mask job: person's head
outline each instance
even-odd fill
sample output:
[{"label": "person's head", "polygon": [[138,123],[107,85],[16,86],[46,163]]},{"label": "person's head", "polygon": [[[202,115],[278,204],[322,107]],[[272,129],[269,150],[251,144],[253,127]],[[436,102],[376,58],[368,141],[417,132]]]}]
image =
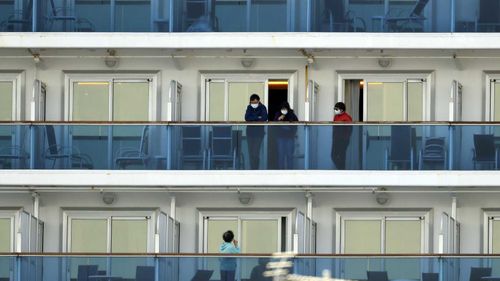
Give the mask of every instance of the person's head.
[{"label": "person's head", "polygon": [[231,243],[234,239],[234,233],[230,230],[226,231],[222,236],[222,237],[224,241],[224,242]]},{"label": "person's head", "polygon": [[250,97],[250,104],[253,108],[257,108],[258,107],[260,102],[260,98],[259,95],[255,94],[252,94]]},{"label": "person's head", "polygon": [[345,104],[342,102],[337,102],[334,107],[334,113],[337,115],[342,113],[345,112],[346,108]]},{"label": "person's head", "polygon": [[285,101],[281,104],[280,111],[281,109],[281,114],[286,115],[289,111],[290,113],[291,109],[289,103],[286,101]]}]

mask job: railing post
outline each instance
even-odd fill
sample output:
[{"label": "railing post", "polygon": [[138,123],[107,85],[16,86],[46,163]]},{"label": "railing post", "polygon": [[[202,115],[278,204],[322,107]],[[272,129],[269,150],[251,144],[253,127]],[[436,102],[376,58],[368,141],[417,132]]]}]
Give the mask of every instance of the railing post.
[{"label": "railing post", "polygon": [[15,279],[13,280],[21,281],[21,257],[18,253],[16,256],[15,269]]},{"label": "railing post", "polygon": [[307,170],[310,168],[310,132],[309,125],[305,124],[307,125],[304,125],[304,163],[304,169]]},{"label": "railing post", "polygon": [[172,168],[173,159],[172,146],[172,129],[171,125],[167,125],[165,126],[166,132],[166,138],[167,138],[165,143],[167,144],[166,151],[166,168],[167,170],[171,170]]},{"label": "railing post", "polygon": [[155,281],[159,281],[160,280],[159,277],[159,259],[158,255],[156,255],[154,256],[155,272]]},{"label": "railing post", "polygon": [[32,124],[31,124],[29,129],[30,131],[30,139],[29,158],[29,168],[31,169],[35,169],[36,167],[36,161],[35,163],[36,155],[36,129],[34,125]]},{"label": "railing post", "polygon": [[453,127],[450,123],[448,133],[449,142],[448,149],[448,170],[453,170],[453,163],[454,159],[453,155],[454,147],[453,130]]},{"label": "railing post", "polygon": [[438,261],[439,271],[438,269],[439,275],[439,281],[444,281],[444,260],[442,256],[440,256],[438,257]]},{"label": "railing post", "polygon": [[38,31],[37,29],[38,11],[38,0],[33,0],[32,5],[32,32],[36,32]]}]

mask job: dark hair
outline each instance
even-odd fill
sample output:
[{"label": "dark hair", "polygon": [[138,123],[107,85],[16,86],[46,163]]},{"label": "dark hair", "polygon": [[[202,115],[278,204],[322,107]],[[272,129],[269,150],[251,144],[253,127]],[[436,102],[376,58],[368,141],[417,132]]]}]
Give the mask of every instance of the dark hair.
[{"label": "dark hair", "polygon": [[291,111],[290,104],[286,101],[285,101],[281,103],[280,109],[284,109],[285,108],[289,111]]},{"label": "dark hair", "polygon": [[343,111],[346,111],[346,107],[344,103],[342,102],[337,102],[334,107],[335,108],[337,108]]},{"label": "dark hair", "polygon": [[222,236],[223,240],[228,243],[232,242],[234,238],[234,233],[230,230],[226,231]]},{"label": "dark hair", "polygon": [[250,101],[251,101],[255,100],[260,101],[260,99],[259,95],[255,94],[252,94],[250,97]]}]

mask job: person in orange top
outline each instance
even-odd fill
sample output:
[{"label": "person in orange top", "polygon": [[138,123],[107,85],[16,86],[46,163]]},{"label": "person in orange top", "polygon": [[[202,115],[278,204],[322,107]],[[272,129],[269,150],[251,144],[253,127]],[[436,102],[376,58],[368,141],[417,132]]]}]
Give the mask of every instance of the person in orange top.
[{"label": "person in orange top", "polygon": [[[332,138],[333,142],[332,145],[331,158],[333,162],[338,170],[345,170],[346,154],[347,148],[348,148],[352,131],[352,126],[341,125],[339,126],[333,126],[332,131],[333,135]],[[335,115],[333,121],[337,123],[352,123],[352,118],[346,111],[346,107],[343,102],[339,102],[335,104],[334,111]]]}]

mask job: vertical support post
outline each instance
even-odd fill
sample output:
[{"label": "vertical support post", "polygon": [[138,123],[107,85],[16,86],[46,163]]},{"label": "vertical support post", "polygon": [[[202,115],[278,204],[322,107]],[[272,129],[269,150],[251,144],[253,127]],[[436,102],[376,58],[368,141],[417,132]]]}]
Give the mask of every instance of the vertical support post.
[{"label": "vertical support post", "polygon": [[170,211],[170,215],[174,220],[175,222],[176,216],[176,197],[174,196],[171,197],[170,208],[171,208]]},{"label": "vertical support post", "polygon": [[108,169],[111,170],[114,168],[113,153],[113,125],[108,124],[109,125],[105,125],[108,126],[108,138],[107,149]]},{"label": "vertical support post", "polygon": [[312,220],[313,212],[313,194],[311,192],[307,192],[305,196],[306,196],[307,200],[306,216]]},{"label": "vertical support post", "polygon": [[309,170],[310,166],[310,154],[311,150],[310,139],[310,126],[306,124],[304,126],[304,168],[305,170]]},{"label": "vertical support post", "polygon": [[154,256],[155,272],[155,279],[153,280],[158,281],[160,280],[159,275],[160,268],[159,265],[159,259],[158,255],[156,255]]},{"label": "vertical support post", "polygon": [[32,7],[32,32],[37,32],[37,26],[38,14],[37,16],[38,10],[38,0],[33,0]]},{"label": "vertical support post", "polygon": [[439,281],[443,281],[445,280],[444,275],[445,274],[444,269],[444,265],[445,267],[444,262],[445,262],[443,257],[441,256],[439,257],[438,258],[438,263],[439,271],[438,269],[439,275]]},{"label": "vertical support post", "polygon": [[456,0],[449,0],[452,2],[450,3],[451,9],[450,24],[450,32],[455,32],[455,28],[456,14]]},{"label": "vertical support post", "polygon": [[[29,128],[30,132],[30,139],[29,158],[29,168],[31,169],[35,169],[36,167],[36,161],[35,163],[36,155],[36,146],[37,148],[36,141],[36,129],[34,125],[32,123]],[[23,166],[25,162],[23,160]]]},{"label": "vertical support post", "polygon": [[251,10],[252,0],[247,0],[246,18],[246,31],[249,32],[250,32],[251,18]]},{"label": "vertical support post", "polygon": [[40,198],[39,194],[35,192],[32,193],[33,201],[33,216],[37,219],[39,218],[39,214]]},{"label": "vertical support post", "polygon": [[165,127],[166,131],[166,138],[167,138],[165,143],[167,144],[166,151],[166,169],[168,170],[172,170],[172,164],[174,160],[173,157],[173,152],[172,143],[173,145],[172,138],[172,130],[174,130],[174,127],[170,125],[166,125]]},{"label": "vertical support post", "polygon": [[110,11],[110,32],[114,32],[115,30],[115,25],[116,7],[116,0],[111,0],[110,6],[111,4]]},{"label": "vertical support post", "polygon": [[448,170],[453,170],[453,166],[454,156],[453,152],[454,150],[454,140],[453,135],[454,137],[453,130],[453,125],[450,124],[449,126],[448,133],[448,138],[449,142],[448,149]]},{"label": "vertical support post", "polygon": [[19,255],[16,255],[15,268],[15,280],[20,281],[21,281],[21,264],[22,266],[21,258],[23,258]]},{"label": "vertical support post", "polygon": [[457,218],[457,200],[456,195],[453,195],[452,200],[451,213],[451,217],[455,219],[456,222]]}]

